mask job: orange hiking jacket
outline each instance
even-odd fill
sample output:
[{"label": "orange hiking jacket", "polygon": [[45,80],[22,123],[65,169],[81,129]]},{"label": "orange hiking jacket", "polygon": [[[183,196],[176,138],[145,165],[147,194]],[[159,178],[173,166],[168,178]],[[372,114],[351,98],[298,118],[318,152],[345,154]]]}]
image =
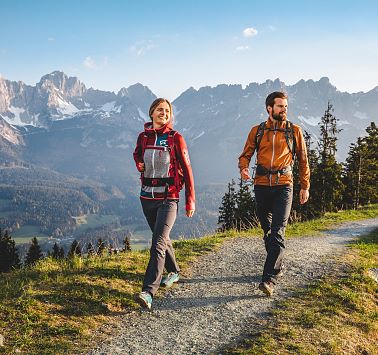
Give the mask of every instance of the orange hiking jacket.
[{"label": "orange hiking jacket", "polygon": [[[257,164],[269,170],[276,171],[291,165],[293,158],[285,138],[285,132],[280,131],[269,130],[265,129],[257,154]],[[296,143],[296,155],[299,162],[299,173],[301,189],[310,189],[310,171],[307,156],[307,151],[301,128],[298,125],[292,124]],[[255,139],[259,125],[252,128],[249,134],[242,153],[239,157],[239,167],[240,171],[249,167],[250,161],[255,151],[256,146]],[[277,181],[277,175],[255,175],[254,182],[255,185],[275,186],[276,185],[293,185],[293,179],[292,172],[279,175]],[[281,122],[277,122],[275,127],[273,122],[269,118],[266,122],[266,128],[279,128],[284,129],[287,123],[286,120]]]}]

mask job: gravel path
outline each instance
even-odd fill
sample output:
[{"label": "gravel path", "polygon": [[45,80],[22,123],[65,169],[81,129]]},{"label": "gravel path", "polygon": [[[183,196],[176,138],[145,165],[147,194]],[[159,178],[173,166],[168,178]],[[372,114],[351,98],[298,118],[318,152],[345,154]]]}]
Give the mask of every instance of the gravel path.
[{"label": "gravel path", "polygon": [[349,222],[321,236],[288,239],[285,254],[285,274],[280,280],[273,297],[269,298],[265,296],[258,290],[265,254],[262,238],[238,238],[228,241],[216,252],[203,256],[194,265],[191,271],[192,276],[183,280],[167,292],[164,298],[154,300],[152,311],[133,312],[125,317],[114,331],[116,336],[89,353],[94,354],[204,354],[221,352],[222,349],[240,341],[253,330],[258,330],[267,318],[269,311],[274,307],[275,301],[289,296],[292,288],[302,287],[325,274],[332,264],[333,256],[343,254],[346,244],[358,236],[368,232],[378,225],[378,218],[354,222]]}]

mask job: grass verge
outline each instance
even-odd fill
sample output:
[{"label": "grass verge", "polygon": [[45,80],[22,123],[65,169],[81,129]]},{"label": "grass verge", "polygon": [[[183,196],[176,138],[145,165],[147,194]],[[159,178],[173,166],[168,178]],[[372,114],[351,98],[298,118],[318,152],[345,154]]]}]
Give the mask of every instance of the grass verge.
[{"label": "grass verge", "polygon": [[[12,354],[16,352],[46,354],[68,353],[87,348],[94,330],[107,323],[111,323],[115,316],[124,313],[128,310],[140,308],[134,297],[140,290],[149,255],[147,251],[134,251],[108,256],[85,258],[77,258],[59,261],[48,258],[37,263],[33,268],[17,270],[7,274],[0,274],[0,332],[5,338],[4,347],[0,347],[0,353]],[[184,268],[198,256],[212,250],[231,235],[226,233],[201,238],[197,240],[184,240],[175,242],[177,259]]]},{"label": "grass verge", "polygon": [[[94,330],[105,324],[111,324],[116,316],[139,307],[134,297],[140,290],[149,255],[146,251],[135,251],[115,255],[90,258],[75,258],[71,260],[56,261],[49,258],[42,260],[34,268],[19,270],[6,274],[0,274],[0,333],[5,337],[4,346],[0,348],[0,353],[12,354],[16,352],[46,354],[69,353],[90,347]],[[244,232],[229,231],[197,239],[174,241],[177,259],[185,272],[190,264],[199,256],[215,249],[228,239],[239,236],[256,236],[261,234],[258,228]],[[359,211],[345,212],[327,215],[323,218],[315,221],[292,225],[288,229],[288,236],[298,236],[316,233],[333,225],[337,222],[373,217],[378,215],[378,206],[374,205]]]},{"label": "grass verge", "polygon": [[279,303],[271,318],[265,326],[263,331],[250,336],[240,348],[229,350],[228,354],[367,354],[377,354],[378,344],[378,284],[368,274],[369,268],[378,268],[378,228],[370,234],[363,237],[355,244],[351,245],[350,251],[341,261],[342,267],[312,285],[307,289],[299,291],[294,297]]}]

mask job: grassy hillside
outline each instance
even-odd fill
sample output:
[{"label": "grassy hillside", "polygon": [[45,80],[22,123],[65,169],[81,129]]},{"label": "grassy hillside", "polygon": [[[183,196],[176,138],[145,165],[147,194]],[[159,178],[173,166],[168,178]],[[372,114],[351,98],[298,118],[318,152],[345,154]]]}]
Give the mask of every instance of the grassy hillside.
[{"label": "grassy hillside", "polygon": [[[142,280],[148,259],[148,251],[134,251],[125,253],[89,258],[75,258],[71,260],[56,261],[49,258],[41,261],[35,267],[0,275],[0,332],[5,338],[5,345],[0,352],[13,353],[18,350],[28,353],[61,353],[86,348],[99,338],[93,339],[94,331],[102,325],[113,323],[115,315],[123,314],[129,310],[139,308],[135,296],[140,291]],[[262,235],[257,228],[243,233],[230,232],[208,236],[198,239],[175,241],[177,258],[185,273],[190,265],[197,257],[218,247],[224,240],[242,235],[254,237]],[[289,226],[287,233],[288,237],[293,237],[317,233],[341,221],[374,217],[378,216],[378,205],[356,211],[328,214],[320,220]]]}]

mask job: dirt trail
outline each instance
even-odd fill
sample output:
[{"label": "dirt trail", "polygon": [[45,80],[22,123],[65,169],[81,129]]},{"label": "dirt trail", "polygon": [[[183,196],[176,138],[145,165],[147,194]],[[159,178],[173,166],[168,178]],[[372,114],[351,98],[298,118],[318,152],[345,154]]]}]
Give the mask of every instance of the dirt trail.
[{"label": "dirt trail", "polygon": [[345,252],[347,244],[360,235],[368,232],[378,225],[378,218],[346,223],[320,236],[288,239],[285,254],[285,274],[280,280],[273,297],[269,298],[265,296],[258,290],[265,254],[263,242],[260,238],[236,238],[226,242],[218,251],[201,257],[192,268],[192,277],[186,279],[166,293],[165,297],[155,299],[152,311],[134,312],[121,320],[119,328],[114,331],[116,335],[106,343],[91,351],[90,354],[203,354],[222,352],[224,348],[240,341],[251,331],[259,329],[277,300],[289,297],[291,289],[301,287],[324,275],[339,255]]}]

